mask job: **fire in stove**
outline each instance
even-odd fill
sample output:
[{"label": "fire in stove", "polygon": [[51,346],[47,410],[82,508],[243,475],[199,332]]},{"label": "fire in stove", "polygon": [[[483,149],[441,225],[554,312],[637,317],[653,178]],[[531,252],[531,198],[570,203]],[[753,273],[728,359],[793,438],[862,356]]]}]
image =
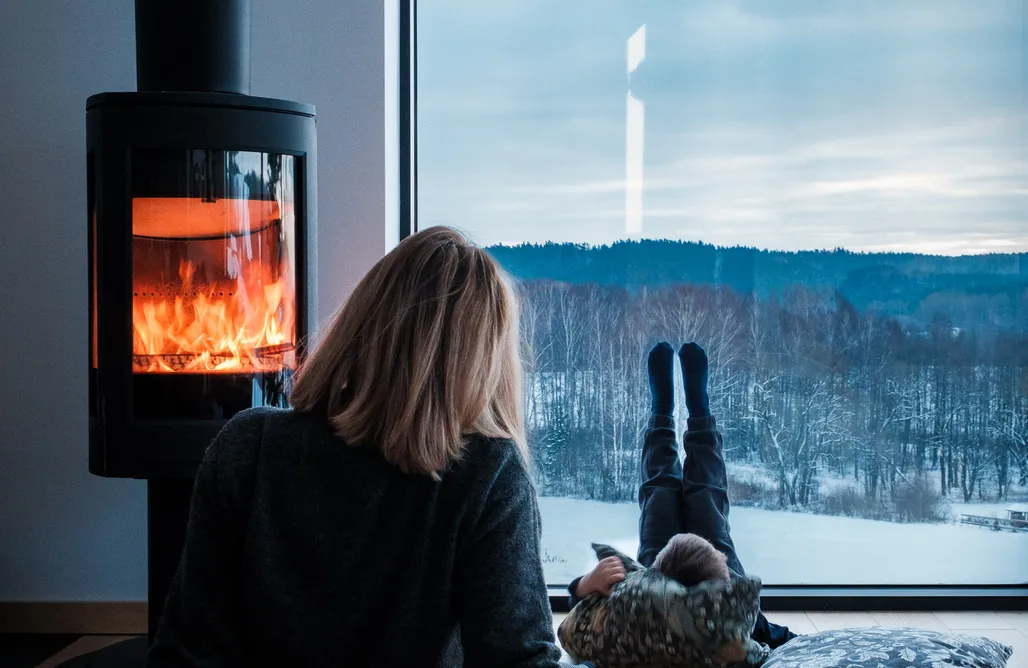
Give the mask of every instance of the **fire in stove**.
[{"label": "fire in stove", "polygon": [[240,274],[230,283],[193,282],[198,264],[182,258],[179,271],[180,283],[177,287],[145,286],[133,293],[133,371],[138,372],[230,372],[276,370],[282,366],[284,355],[293,351],[292,338],[295,304],[283,298],[287,289],[282,278],[275,279],[265,267],[259,265],[247,275]]},{"label": "fire in stove", "polygon": [[[276,156],[275,182],[260,188],[260,166],[268,161],[256,160],[258,167],[243,178],[228,178],[236,187],[222,185],[219,190],[247,194],[253,190],[263,198],[216,197],[137,197],[132,200],[133,296],[132,313],[133,335],[132,368],[134,373],[250,373],[295,368],[296,294],[291,256],[295,218],[288,186],[292,158]],[[231,165],[245,161],[236,154],[228,157]]]}]

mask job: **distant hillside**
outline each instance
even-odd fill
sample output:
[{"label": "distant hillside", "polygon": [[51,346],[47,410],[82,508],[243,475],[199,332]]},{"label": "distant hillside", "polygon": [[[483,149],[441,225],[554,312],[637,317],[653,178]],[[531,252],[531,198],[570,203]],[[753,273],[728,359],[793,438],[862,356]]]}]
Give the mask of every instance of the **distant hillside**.
[{"label": "distant hillside", "polygon": [[903,253],[856,253],[844,250],[785,252],[742,247],[725,248],[701,243],[664,240],[621,241],[608,246],[547,243],[541,245],[495,246],[488,249],[512,274],[522,280],[547,279],[571,283],[615,284],[631,288],[686,283],[725,285],[741,292],[767,297],[795,285],[840,292],[859,310],[871,309],[896,317],[910,325],[922,326],[939,315],[950,319],[955,326],[967,328],[996,328],[1028,331],[1028,253],[948,257]]}]

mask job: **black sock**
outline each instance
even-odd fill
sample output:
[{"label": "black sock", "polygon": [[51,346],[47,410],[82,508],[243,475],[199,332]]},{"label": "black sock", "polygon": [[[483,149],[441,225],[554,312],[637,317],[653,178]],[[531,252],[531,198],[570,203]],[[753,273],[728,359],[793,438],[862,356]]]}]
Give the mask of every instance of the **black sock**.
[{"label": "black sock", "polygon": [[694,418],[705,417],[710,415],[707,387],[708,383],[708,361],[705,351],[698,345],[692,342],[683,345],[679,352],[685,385],[686,405],[689,416]]},{"label": "black sock", "polygon": [[650,351],[648,359],[648,370],[651,395],[651,410],[653,415],[672,416],[674,407],[673,357],[675,352],[669,343],[661,342]]}]

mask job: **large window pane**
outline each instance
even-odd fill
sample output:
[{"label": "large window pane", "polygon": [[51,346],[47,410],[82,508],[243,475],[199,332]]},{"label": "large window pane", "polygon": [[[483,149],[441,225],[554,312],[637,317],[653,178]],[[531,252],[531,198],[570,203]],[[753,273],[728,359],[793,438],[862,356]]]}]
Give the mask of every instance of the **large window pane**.
[{"label": "large window pane", "polygon": [[711,401],[726,438],[735,543],[748,570],[775,584],[971,584],[1028,582],[1028,200],[1028,108],[1025,104],[1028,20],[1020,1],[839,2],[710,0],[464,2],[437,0],[418,7],[419,225],[454,224],[486,246],[520,282],[527,358],[526,403],[534,472],[542,499],[546,578],[564,584],[591,565],[590,541],[608,542],[633,553],[636,545],[638,456],[649,405],[644,356],[655,341],[698,341],[711,353]]}]

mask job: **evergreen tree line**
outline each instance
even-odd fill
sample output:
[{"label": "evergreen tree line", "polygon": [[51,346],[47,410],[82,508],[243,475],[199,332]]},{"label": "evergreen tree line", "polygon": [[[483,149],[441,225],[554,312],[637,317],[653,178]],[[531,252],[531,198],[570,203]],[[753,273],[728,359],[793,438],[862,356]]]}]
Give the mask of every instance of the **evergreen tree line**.
[{"label": "evergreen tree line", "polygon": [[[927,326],[903,326],[896,319],[857,309],[837,292],[795,286],[763,298],[724,287],[680,283],[654,289],[530,280],[519,284],[526,377],[525,406],[534,471],[542,494],[616,502],[633,501],[637,492],[639,452],[650,406],[644,359],[656,341],[697,341],[707,349],[711,362],[710,389],[712,409],[725,435],[728,462],[751,465],[762,475],[732,485],[735,503],[909,521],[941,519],[944,502],[1011,498],[1028,488],[1028,334],[997,328],[959,329],[943,315],[933,318]],[[677,406],[685,406],[679,382]]]},{"label": "evergreen tree line", "polygon": [[599,246],[549,243],[490,247],[490,251],[512,274],[523,280],[550,280],[641,288],[666,287],[681,283],[725,285],[741,293],[767,298],[795,284],[818,290],[839,290],[860,310],[870,309],[908,321],[926,323],[934,313],[943,314],[959,327],[993,326],[1028,333],[1028,253],[946,257],[904,253],[858,253],[840,249],[832,251],[770,251],[747,247],[725,248],[697,242],[662,240],[638,240]]}]

